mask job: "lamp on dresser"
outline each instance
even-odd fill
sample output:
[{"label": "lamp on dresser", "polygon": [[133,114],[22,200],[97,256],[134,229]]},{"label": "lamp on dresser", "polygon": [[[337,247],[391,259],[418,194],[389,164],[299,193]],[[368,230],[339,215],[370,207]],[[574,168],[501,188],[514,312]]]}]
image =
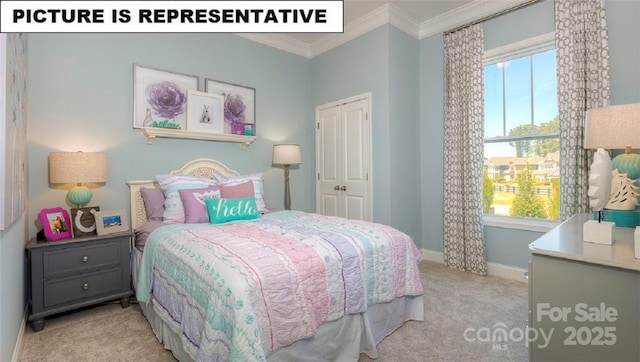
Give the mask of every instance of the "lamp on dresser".
[{"label": "lamp on dresser", "polygon": [[636,149],[640,148],[640,103],[628,104],[601,107],[588,110],[586,115],[584,147],[594,149],[624,149],[625,153],[617,156],[613,159],[611,164],[612,169],[616,169],[621,173],[625,173],[629,179],[636,179],[640,178],[640,154],[632,153],[632,149]]},{"label": "lamp on dresser", "polygon": [[107,179],[107,155],[103,153],[83,152],[52,152],[49,156],[49,182],[53,184],[77,184],[70,189],[67,195],[67,199],[78,208],[88,203],[92,199],[92,194],[88,187],[81,184],[92,183],[105,183]]},{"label": "lamp on dresser", "polygon": [[[589,192],[590,206],[593,210],[598,212],[598,221],[590,220],[585,223],[583,231],[585,241],[607,244],[613,244],[613,228],[615,223],[602,221],[602,209],[607,208],[622,210],[633,210],[637,204],[635,188],[630,181],[640,177],[640,155],[631,152],[632,148],[640,148],[640,103],[593,108],[587,111],[585,120],[584,141],[584,149],[596,149],[589,176]],[[623,173],[629,179],[620,186],[616,183],[616,189],[612,191],[612,170],[616,170],[616,177],[621,180],[625,179]],[[625,154],[619,155],[612,162],[606,149],[625,149]]]},{"label": "lamp on dresser", "polygon": [[276,144],[273,149],[273,157],[272,161],[273,165],[281,165],[284,167],[285,187],[285,210],[291,210],[291,204],[289,180],[289,166],[301,164],[301,157],[300,146],[296,144]]},{"label": "lamp on dresser", "polygon": [[73,238],[92,235],[96,235],[95,213],[101,209],[97,206],[87,207],[82,207],[90,202],[92,194],[89,188],[82,184],[93,183],[105,183],[107,179],[107,155],[103,153],[79,152],[54,152],[49,155],[49,182],[53,184],[75,184],[67,194],[66,199],[75,206],[71,211],[73,230]]}]

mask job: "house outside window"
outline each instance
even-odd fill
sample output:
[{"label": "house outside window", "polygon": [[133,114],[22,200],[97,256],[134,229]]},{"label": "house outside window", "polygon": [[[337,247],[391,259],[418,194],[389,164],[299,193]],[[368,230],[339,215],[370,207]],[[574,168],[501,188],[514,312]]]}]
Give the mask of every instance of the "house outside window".
[{"label": "house outside window", "polygon": [[483,204],[485,213],[499,216],[551,220],[559,220],[559,146],[556,65],[556,57],[553,32],[534,38],[485,52],[484,65],[485,130]]}]

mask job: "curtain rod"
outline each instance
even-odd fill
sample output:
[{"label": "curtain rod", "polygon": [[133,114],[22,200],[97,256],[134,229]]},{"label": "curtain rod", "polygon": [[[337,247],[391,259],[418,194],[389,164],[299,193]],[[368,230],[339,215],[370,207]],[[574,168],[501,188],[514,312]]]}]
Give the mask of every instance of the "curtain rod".
[{"label": "curtain rod", "polygon": [[469,23],[456,27],[450,30],[445,31],[444,34],[445,35],[449,34],[470,26],[490,20],[527,7],[540,2],[544,0],[531,0],[526,2],[525,2],[503,10],[498,12],[481,18],[473,21]]}]

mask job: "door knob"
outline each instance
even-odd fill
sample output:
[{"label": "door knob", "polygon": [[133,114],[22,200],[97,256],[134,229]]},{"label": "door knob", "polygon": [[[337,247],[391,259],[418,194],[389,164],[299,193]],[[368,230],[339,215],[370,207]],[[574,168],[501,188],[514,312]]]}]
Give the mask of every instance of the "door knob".
[{"label": "door knob", "polygon": [[339,191],[340,189],[340,188],[337,184],[336,187],[335,185],[333,189],[336,191]]},{"label": "door knob", "polygon": [[339,189],[342,191],[346,191],[347,189],[347,187],[345,186],[343,186]]}]

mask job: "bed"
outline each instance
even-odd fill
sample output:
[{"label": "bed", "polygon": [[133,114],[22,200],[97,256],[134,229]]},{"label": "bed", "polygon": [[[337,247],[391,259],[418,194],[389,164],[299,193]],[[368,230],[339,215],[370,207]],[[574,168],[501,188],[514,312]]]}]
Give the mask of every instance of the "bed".
[{"label": "bed", "polygon": [[[132,254],[133,283],[141,309],[158,339],[179,361],[357,361],[361,353],[377,359],[377,344],[408,320],[422,321],[424,317],[423,292],[418,269],[420,254],[410,237],[389,226],[295,211],[266,212],[256,219],[233,221],[221,224],[199,223],[167,223],[149,219],[141,191],[165,190],[157,179],[129,181],[132,228],[137,231]],[[241,175],[214,159],[197,159],[168,174],[215,180],[228,180]]]}]

